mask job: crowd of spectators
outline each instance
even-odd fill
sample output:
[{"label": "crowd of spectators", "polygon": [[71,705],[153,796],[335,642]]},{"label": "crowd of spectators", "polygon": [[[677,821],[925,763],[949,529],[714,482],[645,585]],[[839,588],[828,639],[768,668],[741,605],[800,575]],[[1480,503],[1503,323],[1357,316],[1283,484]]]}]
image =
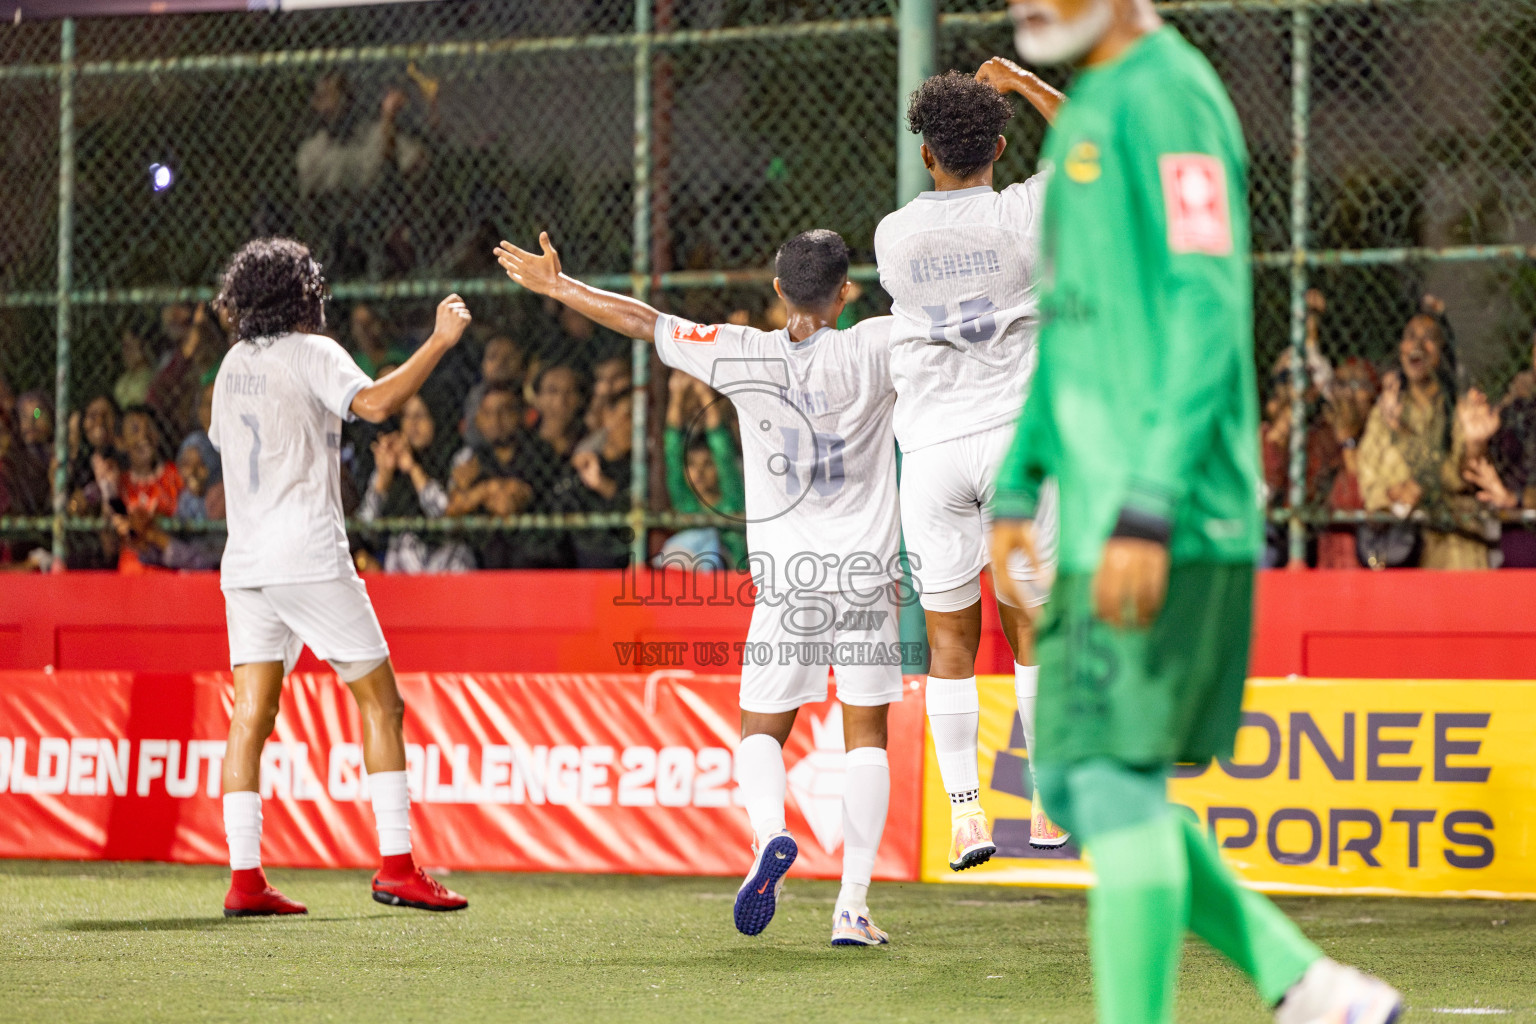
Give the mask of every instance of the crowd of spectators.
[{"label": "crowd of spectators", "polygon": [[[633,535],[627,522],[635,471],[631,347],[563,307],[548,306],[516,329],[480,328],[393,421],[377,426],[355,421],[342,427],[341,460],[343,506],[355,525],[354,551],[360,570],[413,573],[493,568],[619,567],[628,563]],[[119,334],[117,363],[68,419],[65,511],[73,518],[99,520],[105,528],[69,531],[68,568],[140,571],[217,569],[224,537],[215,524],[224,517],[223,465],[209,438],[214,379],[230,333],[217,314],[203,305],[170,305],[155,322],[130,322]],[[741,513],[740,458],[729,406],[700,382],[677,375],[672,392],[690,396],[686,413],[696,424],[668,424],[664,473],[680,509]],[[14,395],[0,378],[0,516],[51,516],[55,433],[51,401],[39,391]],[[392,371],[425,336],[361,302],[342,312],[334,336],[374,378]],[[0,551],[0,564],[13,569],[44,567],[50,540],[41,530],[33,536],[17,534]],[[454,519],[608,514],[596,527],[576,529],[544,519],[499,529],[492,523],[458,530]],[[710,536],[711,565],[745,565],[741,531],[689,530],[692,538]]]},{"label": "crowd of spectators", "polygon": [[[1460,387],[1455,338],[1443,302],[1429,295],[1404,325],[1391,365],[1379,368],[1356,355],[1333,365],[1323,354],[1319,339],[1327,308],[1326,298],[1316,290],[1308,293],[1304,407],[1307,411],[1305,506],[1319,521],[1309,536],[1308,562],[1329,569],[1412,567],[1461,570],[1536,566],[1536,533],[1510,521],[1509,513],[1536,505],[1536,370],[1521,371],[1496,404],[1481,389]],[[1274,363],[1267,385],[1261,443],[1268,504],[1271,509],[1290,508],[1289,472],[1295,403],[1293,384],[1294,356],[1289,352]],[[1265,560],[1272,566],[1287,562],[1288,535],[1283,523],[1271,525]],[[1536,364],[1536,335],[1531,336],[1532,360]]]},{"label": "crowd of spectators", "polygon": [[[628,564],[633,538],[629,521],[636,471],[648,476],[647,495],[670,490],[679,509],[741,511],[739,450],[729,405],[696,382],[687,386],[689,413],[696,446],[654,427],[646,452],[634,452],[631,347],[570,310],[547,304],[535,315],[488,316],[392,424],[345,424],[341,439],[342,494],[359,569],[390,572],[448,572],[479,568],[607,567]],[[204,570],[217,568],[222,550],[223,466],[208,437],[214,380],[231,332],[215,309],[173,302],[156,317],[129,314],[108,338],[88,340],[79,357],[67,428],[64,509],[76,521],[67,532],[66,567],[129,571]],[[465,233],[445,226],[430,192],[455,159],[439,114],[439,83],[412,63],[404,78],[355,80],[335,71],[317,77],[306,110],[293,112],[298,141],[291,162],[294,203],[262,203],[254,219],[263,231],[310,236],[331,281],[396,280],[433,265],[452,275],[494,272],[484,196],[471,202],[478,228]],[[43,519],[54,512],[55,422],[49,392],[14,393],[0,376],[0,517]],[[331,308],[333,335],[375,380],[403,362],[428,333],[394,305],[360,303]],[[52,544],[47,528],[0,531],[0,570],[47,568]],[[713,553],[706,564],[745,565],[742,531],[687,530],[677,545],[702,544]],[[547,517],[602,515],[600,526],[576,530]],[[783,326],[771,305],[753,312],[759,326]],[[666,538],[652,530],[649,553],[660,555]],[[492,521],[525,516],[515,530]],[[671,461],[651,461],[652,446]]]},{"label": "crowd of spectators", "polygon": [[[551,305],[508,325],[485,324],[392,423],[345,425],[342,440],[342,489],[360,570],[387,572],[453,572],[479,568],[605,568],[628,564],[634,471],[632,373],[630,347],[565,308]],[[1405,324],[1391,363],[1379,366],[1357,355],[1330,362],[1321,343],[1328,302],[1315,290],[1308,294],[1303,401],[1308,563],[1327,569],[1408,567],[1467,569],[1536,565],[1536,533],[1513,521],[1512,512],[1536,509],[1536,367],[1516,375],[1499,402],[1459,383],[1454,336],[1442,303],[1430,296]],[[205,305],[165,306],[158,319],[124,325],[109,380],[68,415],[65,510],[71,517],[99,520],[105,529],[70,532],[68,567],[136,571],[217,569],[222,548],[223,466],[208,437],[214,382],[228,329]],[[745,508],[740,446],[732,406],[704,383],[674,370],[666,380],[666,414],[652,438],[662,456],[654,465],[639,459],[674,512],[742,517]],[[45,517],[52,513],[55,424],[50,396],[36,390],[16,394],[0,377],[0,517]],[[1268,506],[1288,509],[1294,402],[1292,356],[1287,352],[1260,385],[1264,398],[1260,443]],[[389,373],[425,336],[361,302],[342,312],[335,336],[371,376]],[[743,530],[701,524],[647,537],[653,562],[735,568],[747,565]],[[0,568],[41,568],[49,538],[13,533],[0,544]],[[1278,520],[1270,528],[1265,560],[1277,566],[1288,561],[1288,527]],[[574,529],[546,518],[573,514],[603,515],[596,525]],[[774,327],[772,306],[729,319]],[[486,521],[527,515],[514,530]]]}]

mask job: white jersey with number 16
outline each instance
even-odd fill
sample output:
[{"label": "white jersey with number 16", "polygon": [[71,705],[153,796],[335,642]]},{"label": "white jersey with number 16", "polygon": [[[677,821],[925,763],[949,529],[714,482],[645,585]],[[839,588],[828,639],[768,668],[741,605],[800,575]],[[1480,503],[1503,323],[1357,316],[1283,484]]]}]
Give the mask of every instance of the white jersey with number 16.
[{"label": "white jersey with number 16", "polygon": [[1036,281],[1039,257],[1040,223],[1046,175],[1042,173],[996,193],[988,186],[945,192],[926,192],[882,220],[874,239],[881,284],[893,300],[892,376],[898,395],[893,429],[904,452],[1016,422],[1037,360],[1038,304]]},{"label": "white jersey with number 16", "polygon": [[210,439],[221,454],[226,499],[228,539],[221,566],[221,586],[226,590],[323,581],[356,576],[345,532],[339,475],[340,431],[355,395],[372,381],[334,340],[321,336],[294,333],[271,339],[240,342],[232,348],[220,367],[215,385]]}]

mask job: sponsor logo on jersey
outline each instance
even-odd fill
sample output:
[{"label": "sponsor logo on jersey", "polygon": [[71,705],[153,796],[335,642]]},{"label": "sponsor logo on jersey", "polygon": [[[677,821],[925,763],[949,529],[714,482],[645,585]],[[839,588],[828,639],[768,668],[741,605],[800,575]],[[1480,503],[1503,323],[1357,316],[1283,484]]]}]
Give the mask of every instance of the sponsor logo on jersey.
[{"label": "sponsor logo on jersey", "polygon": [[1230,255],[1234,248],[1225,167],[1218,158],[1207,154],[1180,153],[1160,155],[1159,164],[1166,207],[1169,251],[1178,254]]},{"label": "sponsor logo on jersey", "polygon": [[673,342],[696,344],[715,344],[720,330],[720,325],[705,325],[679,324],[672,330],[672,338]]},{"label": "sponsor logo on jersey", "polygon": [[1064,161],[1064,170],[1068,177],[1075,182],[1086,184],[1095,181],[1101,176],[1100,153],[1098,146],[1087,139],[1072,146]]}]

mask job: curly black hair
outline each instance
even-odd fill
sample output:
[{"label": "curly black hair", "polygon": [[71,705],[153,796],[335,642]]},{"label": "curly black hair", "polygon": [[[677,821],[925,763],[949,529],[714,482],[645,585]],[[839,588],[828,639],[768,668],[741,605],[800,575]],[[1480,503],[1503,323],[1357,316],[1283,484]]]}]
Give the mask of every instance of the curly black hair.
[{"label": "curly black hair", "polygon": [[996,142],[1013,114],[1013,107],[1001,93],[968,74],[952,70],[929,78],[909,97],[907,122],[910,132],[921,135],[940,166],[949,173],[963,179],[971,177],[993,162]]},{"label": "curly black hair", "polygon": [[786,300],[797,307],[808,308],[821,306],[831,302],[836,298],[847,276],[850,260],[848,247],[840,234],[826,229],[814,229],[800,234],[785,242],[778,250],[775,259],[775,272]]},{"label": "curly black hair", "polygon": [[316,331],[323,328],[326,285],[320,268],[305,245],[291,238],[264,238],[249,242],[233,255],[222,276],[222,288],[215,303],[227,312],[235,325],[237,338],[242,341],[274,337],[300,330]]}]

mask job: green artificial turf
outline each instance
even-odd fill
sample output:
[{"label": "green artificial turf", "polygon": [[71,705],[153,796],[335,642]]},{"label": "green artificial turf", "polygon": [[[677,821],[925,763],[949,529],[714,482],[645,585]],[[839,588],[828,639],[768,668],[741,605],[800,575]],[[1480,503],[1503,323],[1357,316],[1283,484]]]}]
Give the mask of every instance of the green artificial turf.
[{"label": "green artificial turf", "polygon": [[[385,908],[371,901],[364,872],[273,870],[273,883],[310,906],[308,918],[227,920],[219,914],[227,873],[216,868],[142,864],[0,862],[0,1020],[7,1021],[420,1021],[864,1021],[1091,1022],[1082,893],[1005,887],[878,884],[872,894],[875,918],[893,937],[888,949],[832,948],[827,944],[835,884],[791,879],[778,916],[762,937],[744,938],[730,924],[735,884],[728,879],[460,874],[447,879],[473,901],[468,911],[443,915]],[[1504,1024],[1536,1024],[1536,904],[1307,897],[1281,901],[1328,953],[1387,976],[1407,993],[1412,1021],[1492,1020]],[[1257,1024],[1269,1018],[1238,973],[1193,941],[1184,955],[1179,1020],[1188,1024]]]}]

